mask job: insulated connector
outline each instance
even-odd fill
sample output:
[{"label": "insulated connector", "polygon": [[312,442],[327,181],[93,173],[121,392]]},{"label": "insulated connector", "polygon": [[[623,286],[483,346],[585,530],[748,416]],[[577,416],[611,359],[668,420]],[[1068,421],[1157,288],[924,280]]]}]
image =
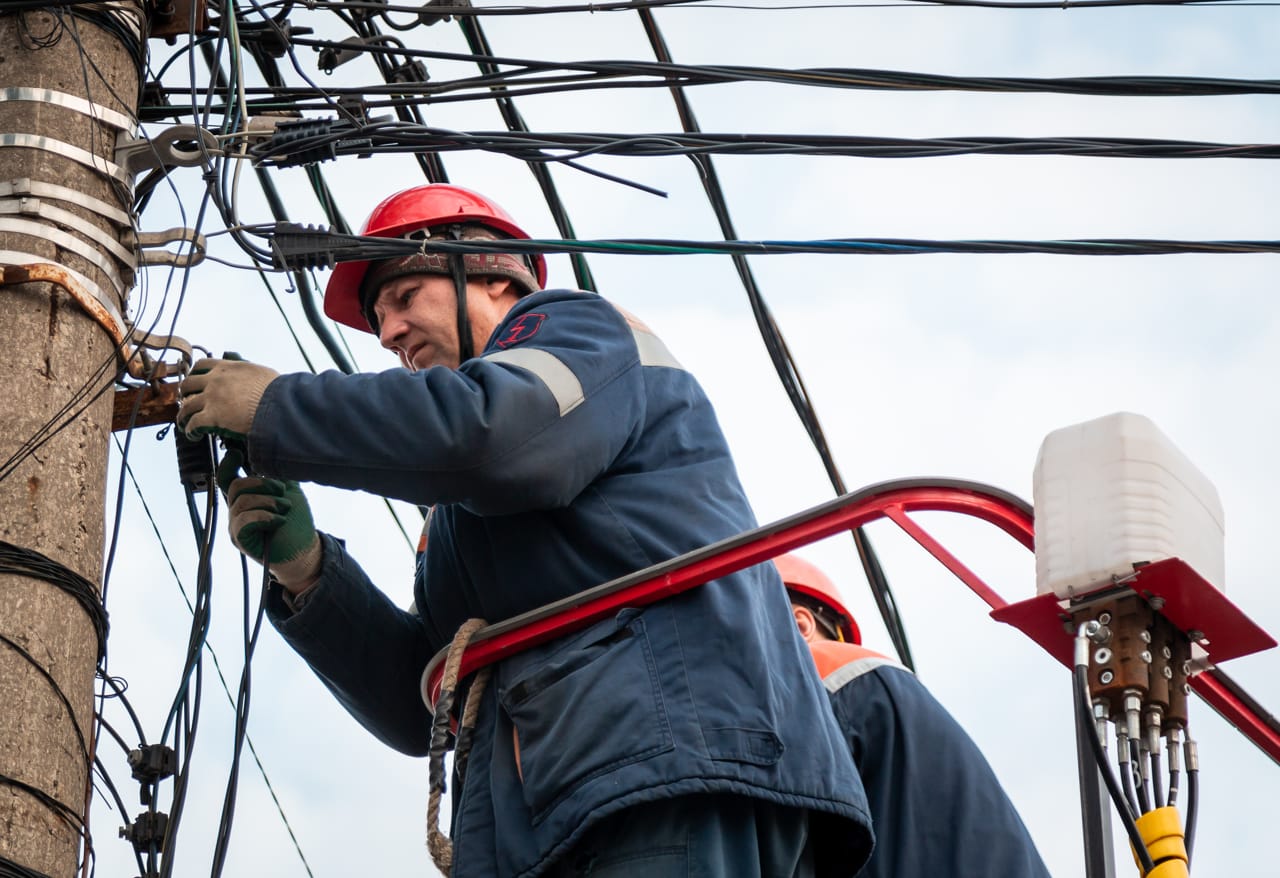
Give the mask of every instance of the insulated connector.
[{"label": "insulated connector", "polygon": [[283,270],[304,270],[318,268],[333,268],[337,262],[333,237],[326,226],[306,226],[301,224],[280,222],[276,224],[271,240],[274,267]]},{"label": "insulated connector", "polygon": [[130,842],[137,853],[162,852],[169,816],[163,812],[144,811],[132,823],[119,829],[119,836]]},{"label": "insulated connector", "polygon": [[336,135],[340,129],[350,129],[350,122],[334,119],[302,119],[277,122],[273,134],[249,150],[257,162],[270,161],[274,166],[285,167],[316,163],[334,159],[336,155],[336,147],[340,140]]},{"label": "insulated connector", "polygon": [[196,440],[188,439],[180,428],[173,431],[180,481],[194,492],[206,492],[213,480],[214,460],[212,437],[208,436]]},{"label": "insulated connector", "polygon": [[367,240],[354,236],[334,234],[325,226],[309,226],[293,223],[277,222],[271,237],[274,268],[294,271],[318,268],[331,268],[340,262],[364,260],[371,258],[382,258],[369,252]]},{"label": "insulated connector", "polygon": [[171,776],[176,772],[177,766],[176,752],[170,747],[158,744],[145,746],[129,751],[128,760],[134,779],[146,783],[152,783]]}]

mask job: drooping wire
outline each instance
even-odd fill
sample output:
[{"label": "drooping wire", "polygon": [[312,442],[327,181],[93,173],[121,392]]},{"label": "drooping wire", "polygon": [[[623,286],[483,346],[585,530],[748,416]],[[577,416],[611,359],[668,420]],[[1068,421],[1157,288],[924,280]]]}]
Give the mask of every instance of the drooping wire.
[{"label": "drooping wire", "polygon": [[[576,233],[549,170],[541,163],[529,162],[529,167],[539,186],[561,236],[565,238],[577,238]],[[492,57],[492,50],[478,20],[472,17],[459,17],[459,24],[470,48],[476,53],[481,70],[488,76],[497,73],[497,66],[487,59]],[[513,132],[529,132],[528,126],[512,100],[499,90],[494,90],[493,98],[508,128]],[[593,291],[598,289],[584,254],[572,254],[570,258],[577,284],[580,289]]]},{"label": "drooping wire", "polygon": [[1188,733],[1184,746],[1187,786],[1187,807],[1184,832],[1184,839],[1189,867],[1192,861],[1198,817],[1199,795],[1199,772],[1197,746]]},{"label": "drooping wire", "polygon": [[1148,780],[1139,739],[1128,738],[1130,773],[1131,781],[1135,788],[1137,796],[1137,807],[1136,812],[1140,815],[1151,811],[1151,801],[1148,788]]},{"label": "drooping wire", "polygon": [[191,486],[183,486],[199,550],[195,593],[196,597],[185,662],[179,677],[177,693],[166,720],[161,742],[167,740],[170,730],[174,731],[174,748],[178,755],[180,767],[175,779],[170,815],[162,845],[164,856],[160,870],[161,878],[167,878],[172,874],[179,827],[187,795],[192,746],[195,738],[201,704],[202,658],[210,623],[212,566],[211,561],[212,544],[217,522],[217,505],[213,491],[208,492],[204,517],[199,516]]},{"label": "drooping wire", "polygon": [[[1122,791],[1108,760],[1097,728],[1093,722],[1088,680],[1088,661],[1083,666],[1077,663],[1074,668],[1074,693],[1075,717],[1082,736],[1089,741],[1089,751],[1117,810],[1135,853],[1141,862],[1144,874],[1153,870],[1155,865],[1136,825],[1136,803]],[[1126,759],[1122,754],[1122,776],[1128,776],[1130,786],[1132,779]]]},{"label": "drooping wire", "polygon": [[[845,486],[826,441],[818,418],[793,358],[744,257],[735,254],[734,263],[745,290],[764,343],[785,390],[820,456],[837,493],[845,493]],[[873,550],[862,529],[858,528],[851,532],[882,617],[899,657],[908,668],[915,668],[907,638],[886,578]],[[712,162],[703,157],[693,157],[725,239],[737,239],[724,194]],[[670,53],[658,25],[648,10],[641,10],[639,15],[658,61],[670,62]],[[682,90],[672,87],[671,92],[685,131],[698,131],[698,125],[691,105]]]},{"label": "drooping wire", "polygon": [[[253,739],[246,731],[245,741],[255,764],[307,874],[312,875],[312,870],[282,803],[256,749]],[[134,473],[126,460],[122,465],[126,467],[145,515],[150,523],[180,593],[189,611],[194,617],[195,609],[170,554],[167,546]],[[204,647],[213,662],[214,670],[229,706],[236,710],[236,700],[232,695],[213,644],[205,640]],[[133,718],[140,740],[145,744],[145,737],[136,716],[125,700],[125,705]],[[217,463],[212,458],[208,463],[211,471]],[[119,689],[113,686],[119,695],[123,694]]]},{"label": "drooping wire", "polygon": [[[348,374],[355,373],[355,367],[337,341],[316,304],[315,296],[306,273],[300,270],[293,272],[293,281],[309,325],[339,369]],[[258,166],[255,171],[270,210],[277,221],[287,221],[288,214],[274,181],[265,167]],[[211,75],[217,83],[223,83],[227,80],[220,64],[209,50],[203,52]]]},{"label": "drooping wire", "polygon": [[[235,706],[235,723],[231,764],[219,821],[212,861],[211,878],[218,878],[222,873],[229,846],[238,789],[240,760],[246,738],[250,704],[252,660],[265,611],[267,597],[271,579],[269,566],[264,562],[262,578],[256,612],[251,624],[251,606],[249,590],[249,572],[245,556],[241,555],[243,590],[244,652],[242,670]],[[271,538],[269,534],[264,537],[263,558],[269,558]]]}]

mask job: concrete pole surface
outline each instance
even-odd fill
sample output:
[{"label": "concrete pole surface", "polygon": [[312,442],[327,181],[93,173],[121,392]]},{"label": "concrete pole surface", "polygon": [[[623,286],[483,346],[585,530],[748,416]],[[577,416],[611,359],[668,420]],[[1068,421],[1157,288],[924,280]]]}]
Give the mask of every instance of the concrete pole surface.
[{"label": "concrete pole surface", "polygon": [[[86,398],[106,390],[62,430],[0,479],[0,540],[44,554],[96,584],[100,582],[104,547],[105,483],[116,356],[110,335],[54,283],[30,283],[0,287],[0,466],[49,422],[62,423],[61,407],[87,390]],[[92,747],[97,639],[85,610],[63,590],[44,580],[0,573],[0,634],[22,647],[54,680],[75,709],[73,718],[47,678],[10,645],[0,640],[0,775],[34,787],[85,817],[90,793],[90,770],[76,732],[76,724]],[[48,89],[73,95],[132,118],[139,90],[137,64],[116,35],[83,16],[105,14],[106,4],[6,13],[0,3],[0,87]],[[0,777],[0,857],[56,878],[73,878],[81,846],[80,829],[45,803]],[[0,101],[0,133],[44,136],[112,160],[117,128],[64,105],[11,97]],[[63,186],[128,210],[129,192],[100,172],[52,150],[0,145],[0,182],[26,179]],[[11,254],[21,253],[80,273],[118,300],[116,285],[92,261],[37,233],[15,230],[12,221],[0,224],[0,262],[17,262]],[[42,197],[42,201],[73,213],[118,238],[122,230],[104,216],[61,199]],[[142,21],[141,2],[113,5],[132,28]],[[69,224],[58,229],[107,252]],[[128,267],[115,263],[126,287],[133,282]]]}]

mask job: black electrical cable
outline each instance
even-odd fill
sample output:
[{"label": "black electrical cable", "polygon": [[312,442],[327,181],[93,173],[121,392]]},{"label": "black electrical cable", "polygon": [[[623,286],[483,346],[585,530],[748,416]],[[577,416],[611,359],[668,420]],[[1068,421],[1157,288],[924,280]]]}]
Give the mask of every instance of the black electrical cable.
[{"label": "black electrical cable", "polygon": [[[253,740],[246,732],[245,741],[261,776],[303,865],[308,875],[314,874],[274,787],[256,750]],[[129,474],[144,512],[159,542],[161,550],[189,611],[194,615],[195,610],[170,555],[167,546],[131,468]],[[204,647],[212,660],[215,672],[229,705],[235,710],[235,699],[231,694],[217,654],[212,644],[206,641]],[[194,490],[197,479],[191,477],[197,466],[192,453],[188,452],[186,461],[179,464],[180,482]],[[133,718],[141,745],[145,747],[145,735],[120,687],[112,685]],[[179,438],[182,434],[176,430],[173,434],[175,442],[188,442],[190,448],[206,448],[211,456],[213,452],[211,439],[199,443]],[[211,458],[208,464],[209,474],[216,468],[216,460]],[[197,514],[193,520],[198,530],[201,526]]]},{"label": "black electrical cable", "polygon": [[[474,350],[468,305],[468,284],[464,256],[457,254],[452,254],[447,258],[454,289],[456,333],[459,346],[459,363],[466,362],[474,357]],[[449,235],[454,240],[462,240],[462,226],[454,225],[449,227]]]},{"label": "black electrical cable", "polygon": [[[307,322],[339,370],[353,375],[357,369],[335,336],[316,301],[315,292],[305,271],[297,270],[292,273],[295,288],[298,292]],[[269,208],[278,221],[287,219],[286,208],[272,178],[266,168],[255,168]]]},{"label": "black electrical cable", "polygon": [[[105,730],[108,734],[120,747],[126,755],[133,749],[105,718],[99,714],[95,716],[95,722],[99,731]],[[95,735],[95,750],[96,748],[96,741],[101,741],[101,735]]]},{"label": "black electrical cable", "polygon": [[[815,9],[849,10],[854,11],[886,7],[941,6],[982,6],[1009,9],[1120,7],[1137,6],[1272,6],[1272,2],[1251,2],[1241,3],[1236,0],[1064,0],[1058,3],[1042,0],[987,2],[976,0],[896,0],[892,2],[867,2],[863,0],[848,2],[784,2],[772,0],[758,5],[728,2],[724,0],[613,0],[613,2],[566,3],[552,5],[518,5],[509,3],[496,7],[477,7],[467,3],[430,7],[428,14],[462,16],[525,16],[588,12],[593,14],[662,8],[690,7],[708,9],[730,9],[763,13]],[[416,14],[422,11],[421,5],[390,4],[382,0],[310,0],[308,8],[355,10],[373,12],[401,12]]]},{"label": "black electrical cable", "polygon": [[1130,239],[1019,240],[1001,239],[977,240],[938,240],[895,238],[848,238],[799,241],[767,240],[698,241],[673,239],[605,239],[585,240],[522,239],[447,241],[434,239],[428,243],[416,240],[338,235],[325,230],[287,224],[280,226],[265,224],[244,227],[247,232],[271,239],[277,245],[276,268],[315,267],[344,261],[381,259],[421,252],[458,253],[570,253],[575,252],[644,255],[742,254],[746,255],[821,254],[903,255],[920,254],[1034,254],[1100,256],[1129,256],[1183,254],[1248,254],[1280,252],[1280,240],[1216,240]]},{"label": "black electrical cable", "polygon": [[71,723],[80,747],[81,754],[85,762],[86,771],[91,769],[92,757],[88,741],[76,715],[75,710],[64,690],[45,665],[20,644],[4,634],[0,634],[0,642],[21,657],[43,677],[64,708]]},{"label": "black electrical cable", "polygon": [[30,796],[56,815],[82,838],[85,836],[85,825],[79,813],[74,809],[43,790],[14,777],[0,772],[0,785],[6,785],[18,790]]},{"label": "black electrical cable", "polygon": [[[412,58],[478,63],[487,71],[484,75],[415,84],[414,95],[400,95],[402,100],[430,103],[491,99],[497,90],[506,98],[561,92],[599,89],[688,87],[749,82],[824,88],[903,91],[956,91],[990,93],[1046,93],[1095,96],[1157,97],[1168,96],[1212,96],[1280,93],[1280,80],[1185,76],[971,77],[865,68],[777,68],[747,65],[699,65],[646,61],[553,61],[482,54],[403,48],[397,52]],[[336,49],[374,54],[393,51],[381,45],[342,43],[331,40],[294,36],[291,42],[317,50]],[[277,94],[295,103],[312,93],[280,85],[249,90],[248,95]],[[399,85],[386,84],[331,90],[331,94],[354,93],[392,95],[404,91]],[[472,94],[444,97],[459,90],[472,90]],[[637,81],[617,82],[622,77],[641,78]],[[370,107],[387,104],[370,101]]]},{"label": "black electrical cable", "polygon": [[160,872],[161,878],[169,878],[173,869],[179,828],[187,794],[192,753],[202,700],[203,663],[202,659],[210,621],[211,601],[211,551],[217,520],[216,491],[206,491],[206,512],[202,521],[199,515],[192,490],[184,484],[184,491],[199,550],[197,566],[196,597],[185,663],[179,678],[178,690],[168,715],[160,741],[167,741],[170,728],[174,730],[175,752],[179,754],[180,766],[175,778],[169,818],[159,850],[163,851]]},{"label": "black electrical cable", "polygon": [[107,612],[99,597],[96,587],[88,580],[73,570],[33,549],[21,547],[0,539],[0,573],[11,574],[33,579],[38,579],[55,586],[69,595],[80,605],[89,618],[95,632],[97,645],[97,660],[100,664],[106,653],[107,634],[109,626]]},{"label": "black electrical cable", "polygon": [[1137,816],[1122,792],[1109,763],[1097,729],[1093,723],[1088,681],[1088,665],[1075,665],[1073,686],[1076,721],[1083,735],[1090,743],[1089,751],[1118,812],[1136,855],[1141,862],[1143,874],[1147,874],[1154,869],[1154,864],[1135,822]]},{"label": "black electrical cable", "polygon": [[1117,731],[1117,756],[1119,765],[1121,785],[1130,811],[1135,817],[1144,813],[1139,805],[1134,780],[1134,771],[1131,759],[1132,750],[1129,745],[1128,736]]},{"label": "black electrical cable", "polygon": [[[449,177],[437,153],[422,150],[413,154],[428,182],[449,182]],[[401,65],[394,64],[389,56],[381,52],[372,56],[384,82],[392,85],[398,79],[397,70]],[[361,18],[357,17],[354,28],[357,34],[366,39],[376,39],[384,36],[370,16]],[[404,122],[419,123],[423,121],[420,107],[415,104],[398,104],[395,108],[397,116]]]},{"label": "black electrical cable", "polygon": [[1137,811],[1139,815],[1148,813],[1151,809],[1151,802],[1148,788],[1147,779],[1143,770],[1143,762],[1140,743],[1137,739],[1130,738],[1128,744],[1129,748],[1131,776],[1137,796],[1138,806]]},{"label": "black electrical cable", "polygon": [[1159,808],[1166,804],[1162,787],[1161,774],[1161,761],[1159,753],[1153,749],[1149,755],[1151,784],[1152,788],[1152,807]]},{"label": "black electrical cable", "polygon": [[[241,561],[244,589],[244,619],[245,629],[244,659],[235,708],[235,722],[232,757],[212,859],[211,878],[217,878],[221,875],[228,851],[238,789],[239,766],[247,731],[251,689],[251,664],[264,615],[271,578],[269,567],[264,563],[256,616],[250,628],[249,574],[246,559],[242,553]],[[271,538],[269,534],[264,537],[263,558],[270,557]]]},{"label": "black electrical cable", "polygon": [[[334,335],[317,305],[309,277],[303,270],[293,272],[293,280],[308,323],[326,351],[340,370],[348,374],[352,374],[357,370]],[[265,167],[255,165],[255,173],[272,214],[277,221],[286,221],[289,216],[273,180]],[[226,83],[226,77],[216,58],[207,50],[203,53],[211,74],[217,83]],[[271,69],[269,65],[264,70],[264,75],[273,75],[266,72]],[[249,252],[252,257],[257,255],[253,252]]]},{"label": "black electrical cable", "polygon": [[1056,156],[1110,158],[1209,159],[1280,159],[1280,143],[1230,143],[1138,138],[1067,137],[1047,138],[985,137],[906,138],[839,135],[663,132],[639,134],[567,132],[547,133],[474,131],[470,132],[384,121],[360,125],[340,121],[305,123],[316,131],[309,135],[296,133],[292,126],[254,146],[250,151],[260,166],[285,167],[356,155],[361,156],[423,151],[483,151],[513,157],[536,167],[556,163],[599,174],[578,161],[597,155],[641,158],[721,155],[732,156],[818,156],[892,159],[967,156]]},{"label": "black electrical cable", "polygon": [[121,349],[117,346],[111,353],[106,361],[97,368],[77,391],[39,428],[6,459],[0,463],[0,482],[10,477],[24,461],[71,424],[105,394],[111,391],[124,372],[115,370],[115,365]]},{"label": "black electrical cable", "polygon": [[[561,237],[572,239],[578,237],[549,170],[542,164],[529,161],[528,166],[541,190]],[[470,17],[460,17],[459,23],[468,44],[481,60],[476,61],[486,75],[497,73],[496,64],[484,59],[492,56],[492,50],[478,20]],[[529,132],[528,126],[512,100],[496,89],[493,98],[508,128],[513,132]],[[572,254],[570,258],[578,289],[593,291],[597,289],[591,270],[584,254]]]},{"label": "black electrical cable", "polygon": [[[0,878],[53,878],[48,874],[23,865],[0,854]],[[0,15],[5,14],[0,11]]]},{"label": "black electrical cable", "polygon": [[126,711],[131,720],[138,738],[139,746],[146,746],[147,737],[137,714],[129,701],[124,695],[128,684],[122,684],[119,679],[99,672],[98,678],[108,687],[112,689],[112,695],[100,694],[100,700],[117,699]]},{"label": "black electrical cable", "polygon": [[[755,280],[744,256],[734,255],[734,263],[747,294],[751,308],[764,343],[785,390],[820,457],[837,494],[845,493],[846,489],[797,366]],[[903,623],[886,577],[873,548],[861,527],[850,530],[855,546],[883,621],[900,659],[905,666],[914,671],[914,663]],[[713,165],[707,157],[692,157],[725,238],[729,240],[737,238],[724,194]],[[670,52],[652,14],[647,10],[640,10],[641,19],[658,61],[670,61]],[[685,131],[698,132],[698,126],[691,104],[681,89],[673,88],[671,92]]]},{"label": "black electrical cable", "polygon": [[[102,599],[104,606],[113,569],[123,516],[123,501],[125,485],[125,472],[134,430],[144,397],[143,392],[136,392],[133,404],[124,425],[126,435],[123,447],[119,446],[123,464],[118,481],[115,502],[115,510],[102,577]],[[113,425],[112,436],[116,438],[116,431]]]},{"label": "black electrical cable", "polygon": [[1187,804],[1184,833],[1184,839],[1189,868],[1192,861],[1198,816],[1199,795],[1198,764],[1198,758],[1195,742],[1188,737],[1184,745],[1186,756]]},{"label": "black electrical cable", "polygon": [[[95,756],[94,763],[98,775],[105,784],[110,795],[116,804],[117,810],[122,820],[127,821],[128,817],[124,802],[106,770],[100,759]],[[140,876],[145,876],[147,872],[146,867],[140,852],[135,849],[134,853]]]}]

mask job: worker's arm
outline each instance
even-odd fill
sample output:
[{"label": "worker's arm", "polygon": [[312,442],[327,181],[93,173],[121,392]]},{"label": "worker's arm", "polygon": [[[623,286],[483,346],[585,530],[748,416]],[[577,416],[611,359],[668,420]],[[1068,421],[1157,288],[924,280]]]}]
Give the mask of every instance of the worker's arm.
[{"label": "worker's arm", "polygon": [[[420,504],[459,503],[476,514],[503,514],[565,506],[603,472],[636,434],[643,416],[643,377],[636,345],[625,319],[597,295],[551,290],[521,300],[498,329],[486,353],[455,370],[437,367],[418,372],[399,369],[377,374],[284,375],[272,382],[263,395],[249,435],[249,457],[257,473],[367,491]],[[538,326],[523,338],[516,328]],[[521,340],[503,347],[501,341],[514,337]]]},{"label": "worker's arm", "polygon": [[268,618],[292,648],[300,654],[345,708],[369,731],[393,748],[412,755],[426,755],[431,717],[418,692],[419,673],[432,655],[420,616],[397,608],[370,580],[337,539],[322,533],[323,560],[319,580],[304,594],[302,609],[295,613],[277,585],[270,591],[267,603]]}]

